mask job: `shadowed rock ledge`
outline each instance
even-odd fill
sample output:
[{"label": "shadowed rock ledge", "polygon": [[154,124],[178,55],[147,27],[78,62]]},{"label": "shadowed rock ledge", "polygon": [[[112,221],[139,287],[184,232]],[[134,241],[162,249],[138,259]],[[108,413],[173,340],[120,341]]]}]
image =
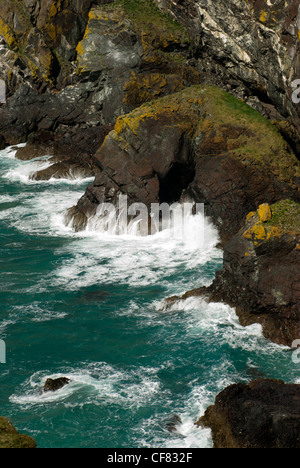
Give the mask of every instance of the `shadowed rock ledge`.
[{"label": "shadowed rock ledge", "polygon": [[199,427],[211,427],[214,448],[300,448],[300,385],[294,384],[285,384],[281,381],[264,379],[252,381],[248,385],[240,383],[229,386],[216,397],[214,405],[210,406],[196,424]]}]

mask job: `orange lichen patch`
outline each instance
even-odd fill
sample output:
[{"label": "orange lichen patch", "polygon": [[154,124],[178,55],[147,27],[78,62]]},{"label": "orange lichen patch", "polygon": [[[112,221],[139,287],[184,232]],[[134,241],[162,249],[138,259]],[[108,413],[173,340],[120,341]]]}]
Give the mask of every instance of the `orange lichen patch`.
[{"label": "orange lichen patch", "polygon": [[[120,137],[122,133],[126,130],[130,130],[133,134],[137,135],[139,127],[140,127],[141,123],[147,119],[151,119],[158,120],[160,114],[159,109],[155,106],[151,105],[151,106],[144,105],[139,108],[137,112],[133,111],[132,113],[122,116],[118,118],[115,125],[114,132],[116,138]],[[166,108],[165,113],[169,112]]]},{"label": "orange lichen patch", "polygon": [[262,240],[264,240],[266,237],[266,231],[263,225],[259,222],[256,223],[244,232],[244,237],[248,239],[257,241]]},{"label": "orange lichen patch", "polygon": [[262,11],[260,14],[259,20],[262,22],[266,22],[267,20],[267,13],[266,11]]},{"label": "orange lichen patch", "polygon": [[78,56],[83,56],[85,51],[84,46],[83,48],[82,42],[79,42],[76,48],[76,49]]},{"label": "orange lichen patch", "polygon": [[[252,241],[253,241],[255,246],[268,241],[275,237],[279,237],[287,233],[291,233],[293,236],[300,233],[300,205],[294,201],[288,200],[282,200],[269,207],[267,203],[260,205],[257,211],[249,213],[246,219],[247,226],[243,233],[243,237]],[[298,244],[295,249],[299,249]]]},{"label": "orange lichen patch", "polygon": [[279,237],[281,234],[280,230],[273,226],[267,227],[267,228],[261,223],[263,222],[258,221],[244,232],[243,235],[246,239],[252,240],[256,246],[264,242],[270,241],[271,239],[275,237]]},{"label": "orange lichen patch", "polygon": [[257,211],[260,221],[264,223],[271,220],[272,216],[272,212],[270,207],[268,203],[267,203],[260,205]]}]

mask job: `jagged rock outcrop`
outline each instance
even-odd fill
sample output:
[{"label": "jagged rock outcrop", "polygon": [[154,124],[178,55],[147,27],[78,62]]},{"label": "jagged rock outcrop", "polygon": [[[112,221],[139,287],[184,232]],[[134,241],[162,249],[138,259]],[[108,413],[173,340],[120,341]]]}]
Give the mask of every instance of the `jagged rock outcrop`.
[{"label": "jagged rock outcrop", "polygon": [[76,230],[84,229],[89,218],[94,216],[100,203],[116,201],[120,193],[126,193],[132,201],[141,202],[150,208],[152,202],[177,202],[183,193],[199,203],[205,203],[207,212],[218,228],[223,241],[227,240],[242,227],[246,215],[264,201],[272,203],[283,198],[299,199],[299,185],[300,163],[273,125],[251,108],[217,87],[194,86],[185,90],[144,105],[129,114],[119,117],[113,130],[106,138],[102,146],[95,154],[95,161],[101,171],[78,203],[77,207],[70,210],[68,220]]},{"label": "jagged rock outcrop", "polygon": [[92,0],[24,0],[1,0],[0,5],[0,35],[4,39],[7,50],[11,50],[10,61],[14,57],[16,67],[10,69],[8,74],[4,77],[11,93],[15,90],[16,84],[23,81],[35,85],[40,91],[48,87],[63,86],[65,80],[74,70],[72,63],[76,58],[76,47],[84,33],[87,22],[88,12],[92,4],[98,3]]},{"label": "jagged rock outcrop", "polygon": [[[231,0],[227,1],[201,0],[171,0],[154,0],[160,7],[168,11],[193,34],[194,39],[200,44],[197,66],[202,73],[202,78],[211,83],[215,76],[215,84],[233,92],[237,96],[244,99],[271,118],[276,118],[276,112],[289,119],[298,130],[300,122],[300,107],[292,101],[292,81],[300,78],[300,51],[299,40],[300,18],[300,9],[298,0],[266,2],[259,0]],[[297,147],[299,152],[299,137],[297,137]]]},{"label": "jagged rock outcrop", "polygon": [[[63,133],[65,142],[71,133],[73,148],[79,160],[83,145],[79,143],[75,149],[74,132],[81,136],[77,140],[86,142],[87,149],[82,156],[83,166],[87,165],[85,153],[92,154],[101,146],[103,139],[99,138],[97,148],[89,143],[91,133],[102,134],[108,126],[115,123],[118,116],[126,113],[148,100],[180,90],[199,81],[199,74],[189,63],[192,41],[183,27],[164,14],[150,1],[141,2],[106,1],[92,2],[87,0],[75,2],[40,2],[32,0],[31,2],[7,2],[0,25],[0,35],[3,39],[3,52],[0,59],[0,76],[7,84],[7,104],[0,107],[0,145],[14,145],[32,139],[38,144],[39,136],[50,131],[58,149]],[[28,49],[31,36],[37,41],[36,49]],[[20,15],[21,20],[17,30],[12,30],[13,21],[17,21]],[[55,152],[63,154],[60,163],[64,164],[64,148],[60,148]],[[46,146],[43,135],[39,149]],[[45,154],[51,153],[51,148],[45,148]],[[46,57],[50,65],[45,71]],[[47,46],[41,45],[41,39]]]},{"label": "jagged rock outcrop", "polygon": [[[58,73],[63,73],[63,79],[58,80],[53,70],[46,74],[41,63],[36,66],[42,77],[30,69],[25,60],[38,60],[44,48],[23,52],[23,44],[28,44],[28,30],[32,24],[25,2],[16,2],[8,1],[3,14],[3,26],[0,30],[8,54],[16,54],[14,58],[1,54],[0,78],[6,80],[8,91],[13,70],[18,70],[17,83],[10,98],[9,92],[7,105],[0,109],[0,135],[5,138],[7,144],[15,144],[25,141],[30,133],[42,130],[55,130],[64,126],[76,126],[80,129],[114,123],[119,115],[128,112],[138,105],[150,99],[176,91],[199,81],[199,73],[187,63],[190,54],[191,40],[183,28],[163,14],[148,0],[142,3],[124,2],[97,2],[105,5],[95,6],[95,2],[86,0],[75,2],[72,10],[72,3],[49,1],[43,2],[36,21],[40,24],[38,31],[32,33],[34,37],[44,34],[56,52],[67,36],[76,54],[67,60],[68,66]],[[13,19],[17,20],[19,14],[24,21],[20,23],[16,53],[7,31],[11,31]],[[77,13],[77,21],[72,21],[73,10]],[[55,20],[48,24],[49,14]],[[76,26],[78,21],[82,22],[82,27]],[[37,7],[40,2],[31,0]]]},{"label": "jagged rock outcrop", "polygon": [[229,386],[216,397],[214,405],[209,407],[197,423],[197,426],[207,427],[211,428],[214,448],[300,448],[300,385],[294,384],[285,384],[281,381],[264,379],[252,381],[248,385],[240,383]]},{"label": "jagged rock outcrop", "polygon": [[[300,335],[300,204],[289,200],[282,200],[273,205],[262,204],[256,212],[249,213],[243,228],[224,245],[224,254],[223,269],[216,273],[216,277],[211,286],[207,287],[202,287],[186,293],[181,299],[199,295],[205,297],[212,302],[225,302],[235,308],[241,322],[244,326],[254,323],[260,323],[266,338],[274,342],[290,346]],[[170,305],[180,298],[174,296],[166,302]]]},{"label": "jagged rock outcrop", "polygon": [[71,129],[53,132],[49,131],[41,131],[34,133],[28,137],[27,145],[17,149],[16,158],[23,160],[29,160],[45,156],[50,156],[49,161],[51,165],[45,169],[37,171],[30,176],[35,180],[48,180],[52,178],[60,179],[63,178],[71,179],[93,177],[99,170],[95,163],[93,156],[98,147],[104,140],[106,136],[113,127],[107,124],[107,126],[84,128],[79,132],[75,129]]},{"label": "jagged rock outcrop", "polygon": [[36,448],[36,443],[34,439],[27,435],[23,434],[19,434],[18,432],[10,422],[9,420],[3,417],[0,417],[0,448]]},{"label": "jagged rock outcrop", "polygon": [[250,213],[242,230],[227,243],[224,249],[224,261],[223,270],[217,273],[215,281],[209,289],[210,300],[221,300],[235,306],[242,324],[246,325],[257,322],[262,324],[265,336],[275,342],[290,346],[300,335],[300,204],[288,200],[283,200],[268,208],[268,205],[262,205],[256,213]]}]

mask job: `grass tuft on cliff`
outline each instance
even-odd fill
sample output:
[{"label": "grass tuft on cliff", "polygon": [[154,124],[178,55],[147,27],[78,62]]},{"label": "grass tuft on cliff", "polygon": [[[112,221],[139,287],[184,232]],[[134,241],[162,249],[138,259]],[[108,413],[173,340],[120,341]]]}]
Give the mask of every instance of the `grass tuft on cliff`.
[{"label": "grass tuft on cliff", "polygon": [[160,10],[154,2],[150,0],[117,0],[112,4],[108,4],[106,8],[117,7],[121,7],[134,26],[145,33],[151,35],[159,33],[160,37],[166,40],[177,38],[179,42],[190,42],[190,39],[184,27],[181,25],[167,13]]},{"label": "grass tuft on cliff", "polygon": [[288,199],[286,200],[282,200],[276,203],[271,206],[272,216],[271,220],[267,222],[267,225],[273,226],[278,228],[283,231],[294,232],[300,233],[300,204],[294,201]]},{"label": "grass tuft on cliff", "polygon": [[178,92],[144,104],[129,114],[119,117],[116,124],[115,131],[117,137],[126,137],[126,132],[130,131],[136,134],[142,122],[147,119],[158,119],[164,122],[168,120],[170,125],[176,125],[186,129],[199,154],[205,149],[207,154],[227,154],[240,160],[245,164],[251,166],[258,166],[266,171],[291,184],[294,178],[300,176],[300,163],[276,128],[265,118],[261,114],[223,90],[215,86],[207,86],[195,85]]},{"label": "grass tuft on cliff", "polygon": [[[269,169],[276,175],[283,180],[290,181],[295,177],[300,177],[300,164],[288,145],[275,126],[258,112],[242,101],[238,100],[230,94],[219,88],[215,87],[207,87],[205,100],[208,108],[214,116],[214,120],[221,125],[229,125],[245,127],[245,133],[239,136],[240,144],[237,148],[232,149],[233,154],[242,159],[245,163],[262,165]],[[249,136],[252,132],[253,137]]]}]

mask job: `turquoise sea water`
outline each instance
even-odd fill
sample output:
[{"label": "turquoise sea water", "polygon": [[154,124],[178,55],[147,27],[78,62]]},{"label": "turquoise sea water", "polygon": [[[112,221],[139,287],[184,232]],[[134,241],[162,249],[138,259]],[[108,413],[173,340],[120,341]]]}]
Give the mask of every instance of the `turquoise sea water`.
[{"label": "turquoise sea water", "polygon": [[[7,363],[0,365],[0,414],[9,418],[18,430],[33,436],[39,447],[128,447],[212,447],[210,431],[196,428],[194,424],[218,393],[230,383],[247,382],[257,377],[280,378],[287,382],[299,382],[299,365],[292,363],[290,349],[270,343],[263,338],[260,326],[240,327],[233,309],[222,304],[207,304],[199,298],[193,298],[164,309],[165,298],[211,282],[222,263],[222,252],[215,247],[218,241],[216,230],[207,222],[205,247],[199,246],[195,237],[195,219],[191,219],[186,237],[180,240],[169,238],[167,234],[144,238],[133,236],[118,237],[94,230],[76,234],[63,223],[65,209],[75,204],[84,191],[90,180],[33,182],[28,177],[32,171],[47,164],[47,160],[25,162],[17,161],[11,148],[0,152],[0,258],[1,270],[0,339],[5,340],[7,349]],[[72,383],[55,393],[42,393],[40,389],[48,377],[55,378],[60,376],[70,377]],[[168,424],[174,415],[181,417],[173,432],[168,431]]]}]

